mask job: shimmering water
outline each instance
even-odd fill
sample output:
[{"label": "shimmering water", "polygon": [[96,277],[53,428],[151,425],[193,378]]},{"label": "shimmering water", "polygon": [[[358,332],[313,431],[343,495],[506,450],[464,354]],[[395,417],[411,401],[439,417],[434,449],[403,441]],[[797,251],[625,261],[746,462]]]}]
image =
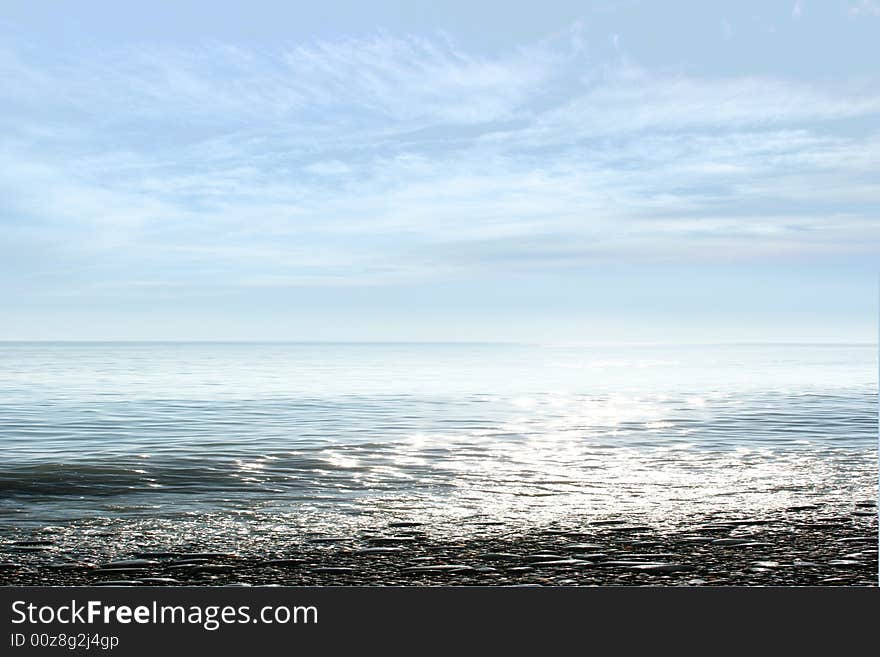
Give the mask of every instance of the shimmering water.
[{"label": "shimmering water", "polygon": [[848,508],[854,500],[877,498],[877,366],[875,345],[778,345],[581,347],[575,346],[440,344],[86,344],[7,343],[0,345],[0,522],[8,527],[69,523],[89,519],[179,519],[196,522],[244,516],[280,519],[289,528],[329,528],[375,516],[429,519],[439,523],[479,517],[523,525],[573,515],[590,517],[627,513],[669,518],[701,511],[732,509],[756,512],[807,502]]}]

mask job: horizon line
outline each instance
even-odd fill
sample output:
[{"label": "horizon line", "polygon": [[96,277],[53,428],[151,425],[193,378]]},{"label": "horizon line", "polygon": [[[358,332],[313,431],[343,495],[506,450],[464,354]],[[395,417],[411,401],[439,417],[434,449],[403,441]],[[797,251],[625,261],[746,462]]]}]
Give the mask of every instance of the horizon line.
[{"label": "horizon line", "polygon": [[71,344],[120,344],[230,344],[253,345],[269,344],[312,345],[464,345],[575,346],[880,346],[879,341],[823,341],[819,340],[789,341],[766,341],[744,340],[718,341],[573,341],[569,340],[553,341],[525,340],[307,340],[258,339],[73,339],[0,339],[0,344]]}]

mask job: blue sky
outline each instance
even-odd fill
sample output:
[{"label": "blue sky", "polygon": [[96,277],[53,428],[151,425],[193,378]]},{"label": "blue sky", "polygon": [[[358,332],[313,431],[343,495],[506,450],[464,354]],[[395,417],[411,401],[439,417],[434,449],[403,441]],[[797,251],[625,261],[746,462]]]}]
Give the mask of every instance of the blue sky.
[{"label": "blue sky", "polygon": [[320,3],[316,8],[281,2],[122,3],[86,1],[10,3],[0,23],[0,339],[235,339],[673,341],[872,341],[876,338],[880,197],[880,0],[727,3],[569,2]]}]

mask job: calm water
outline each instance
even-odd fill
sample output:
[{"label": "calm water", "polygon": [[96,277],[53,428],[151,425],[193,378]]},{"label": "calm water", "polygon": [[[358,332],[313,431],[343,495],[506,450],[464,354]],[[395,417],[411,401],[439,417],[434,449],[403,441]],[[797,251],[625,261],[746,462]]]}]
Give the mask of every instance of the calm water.
[{"label": "calm water", "polygon": [[697,511],[734,509],[754,512],[808,502],[850,508],[852,501],[877,498],[877,363],[875,346],[554,347],[522,345],[219,344],[5,344],[0,345],[0,522],[5,528],[87,522],[149,522],[172,518],[202,526],[242,517],[281,523],[292,531],[334,528],[376,517],[429,519],[441,525],[479,518],[526,524],[572,515],[589,517],[628,513],[671,519]]}]

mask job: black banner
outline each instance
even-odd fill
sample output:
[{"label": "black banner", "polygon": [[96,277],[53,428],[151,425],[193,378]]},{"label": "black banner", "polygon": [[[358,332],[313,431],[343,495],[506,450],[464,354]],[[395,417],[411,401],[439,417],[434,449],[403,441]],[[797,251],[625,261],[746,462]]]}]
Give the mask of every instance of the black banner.
[{"label": "black banner", "polygon": [[841,655],[864,647],[871,637],[879,608],[877,588],[715,588],[336,588],[332,587],[250,588],[6,588],[0,589],[2,604],[2,655],[69,654],[155,655],[208,651],[221,654],[270,653],[334,654],[345,649],[393,649],[419,653],[428,647],[470,652],[478,647],[492,651],[529,646],[545,651],[581,647],[589,653],[601,646],[616,646],[618,650],[670,648],[759,648],[773,641],[789,649],[800,643],[815,649],[823,644]]}]

